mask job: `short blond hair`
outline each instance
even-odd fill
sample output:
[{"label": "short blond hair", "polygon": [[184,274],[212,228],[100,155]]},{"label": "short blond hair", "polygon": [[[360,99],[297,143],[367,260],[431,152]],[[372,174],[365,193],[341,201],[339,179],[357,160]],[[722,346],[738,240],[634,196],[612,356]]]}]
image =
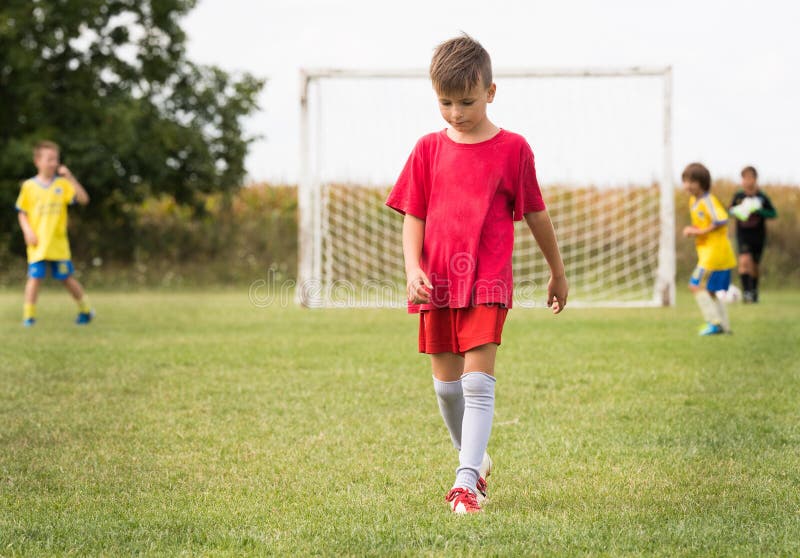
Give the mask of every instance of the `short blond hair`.
[{"label": "short blond hair", "polygon": [[38,156],[40,151],[44,149],[51,149],[55,151],[60,154],[60,148],[58,144],[52,141],[46,140],[41,140],[36,143],[33,150],[33,155],[35,159]]},{"label": "short blond hair", "polygon": [[434,88],[438,93],[459,94],[470,90],[482,80],[483,86],[489,88],[492,83],[492,69],[490,56],[480,43],[465,33],[460,36],[448,40],[438,45],[434,52],[430,67],[430,77]]}]

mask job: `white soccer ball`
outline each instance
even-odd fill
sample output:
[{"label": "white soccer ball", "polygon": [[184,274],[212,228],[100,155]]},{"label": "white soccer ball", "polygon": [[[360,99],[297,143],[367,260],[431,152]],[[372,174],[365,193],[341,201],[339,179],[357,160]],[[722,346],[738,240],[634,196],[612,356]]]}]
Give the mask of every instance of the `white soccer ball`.
[{"label": "white soccer ball", "polygon": [[741,302],[743,297],[742,292],[738,287],[734,285],[730,285],[727,290],[720,290],[715,293],[717,297],[725,303],[730,304]]}]

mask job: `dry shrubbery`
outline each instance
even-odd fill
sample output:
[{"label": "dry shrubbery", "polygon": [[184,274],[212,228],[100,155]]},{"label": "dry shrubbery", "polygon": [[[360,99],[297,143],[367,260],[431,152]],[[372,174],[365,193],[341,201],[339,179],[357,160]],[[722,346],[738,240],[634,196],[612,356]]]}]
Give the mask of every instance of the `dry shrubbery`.
[{"label": "dry shrubbery", "polygon": [[[266,184],[256,184],[241,189],[229,198],[219,195],[207,195],[198,206],[179,205],[171,196],[149,198],[142,203],[128,207],[129,224],[119,230],[100,230],[82,221],[79,214],[71,216],[70,233],[75,263],[82,279],[95,286],[172,286],[246,284],[265,277],[269,268],[274,268],[279,278],[294,278],[297,266],[297,200],[295,187]],[[779,218],[769,222],[769,239],[761,269],[768,285],[800,285],[800,188],[780,185],[766,185],[762,188],[768,193],[777,209]],[[688,220],[688,195],[678,190],[676,194],[676,213],[678,284],[684,282],[695,263],[694,243],[681,237],[680,232]],[[17,285],[25,277],[24,257],[2,254],[3,265],[0,284]],[[717,181],[711,191],[727,206],[737,186],[727,181]],[[132,257],[127,259],[114,256],[114,247],[125,244]]]}]

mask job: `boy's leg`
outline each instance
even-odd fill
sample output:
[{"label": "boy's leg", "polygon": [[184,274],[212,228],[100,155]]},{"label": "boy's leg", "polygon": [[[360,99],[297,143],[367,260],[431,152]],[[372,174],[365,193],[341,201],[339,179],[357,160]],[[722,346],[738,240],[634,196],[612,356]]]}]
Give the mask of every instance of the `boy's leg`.
[{"label": "boy's leg", "polygon": [[756,273],[755,264],[751,252],[744,252],[739,255],[738,264],[738,270],[740,275],[742,286],[744,301],[747,302],[752,302],[755,278]]},{"label": "boy's leg", "polygon": [[725,332],[731,332],[731,328],[728,314],[727,309],[724,302],[718,298],[714,292],[708,291],[711,298],[716,308],[716,313],[719,320],[719,324]]},{"label": "boy's leg", "polygon": [[709,292],[706,287],[709,277],[710,272],[702,268],[696,267],[689,282],[689,288],[693,294],[704,319],[708,324],[716,325],[720,325],[721,320],[717,310],[716,305],[712,299]]},{"label": "boy's leg", "polygon": [[63,280],[63,284],[68,291],[76,301],[76,302],[82,300],[85,296],[84,290],[80,284],[73,276],[69,276]]},{"label": "boy's leg", "polygon": [[38,297],[38,292],[41,280],[40,278],[29,277],[27,280],[24,291],[23,321],[26,323],[32,323],[36,316],[36,304]]},{"label": "boy's leg", "polygon": [[440,353],[431,355],[434,388],[442,417],[450,434],[454,447],[459,450],[461,449],[462,426],[464,411],[464,398],[461,377],[463,373],[465,358],[455,353]]},{"label": "boy's leg", "polygon": [[751,284],[752,288],[752,302],[757,303],[758,299],[759,266],[763,248],[763,244],[760,244],[754,252],[752,258]]},{"label": "boy's leg", "polygon": [[494,389],[495,385],[494,370],[495,359],[498,345],[494,343],[489,343],[466,351],[462,383],[465,405],[462,427],[461,449],[459,453],[459,466],[454,487],[467,488],[476,494],[480,468],[483,461],[491,431],[494,409]]},{"label": "boy's leg", "polygon": [[718,315],[716,305],[709,291],[703,288],[690,287],[693,293],[696,301],[700,309],[704,319],[708,324],[720,325],[721,320]]},{"label": "boy's leg", "polygon": [[72,275],[63,280],[63,283],[65,287],[75,300],[81,313],[89,313],[91,309],[88,299],[81,285]]},{"label": "boy's leg", "polygon": [[757,303],[759,294],[758,289],[759,278],[758,273],[758,268],[757,263],[754,267],[754,273],[751,278],[752,290],[752,302]]},{"label": "boy's leg", "polygon": [[726,291],[729,289],[732,270],[728,270],[721,270],[710,272],[706,285],[707,292],[715,308],[716,317],[719,321],[715,324],[720,326],[724,332],[730,333],[731,329],[726,304],[716,296],[716,292],[721,291]]},{"label": "boy's leg", "polygon": [[70,293],[78,305],[79,312],[75,322],[79,325],[84,325],[90,323],[94,317],[88,298],[79,282],[72,275],[73,271],[71,262],[56,262],[59,267],[57,274],[53,274],[62,281],[65,287]]}]

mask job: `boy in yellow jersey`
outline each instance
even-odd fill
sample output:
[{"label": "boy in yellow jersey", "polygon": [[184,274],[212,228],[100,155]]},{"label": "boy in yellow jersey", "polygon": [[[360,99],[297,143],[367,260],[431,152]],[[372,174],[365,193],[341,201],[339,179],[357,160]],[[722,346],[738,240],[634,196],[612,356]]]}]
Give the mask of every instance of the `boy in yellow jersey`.
[{"label": "boy in yellow jersey", "polygon": [[80,310],[75,322],[80,325],[89,323],[94,314],[80,284],[73,276],[73,268],[67,232],[67,206],[76,202],[85,206],[89,201],[89,195],[65,165],[60,164],[60,150],[56,143],[41,140],[34,148],[34,164],[38,170],[37,175],[23,183],[16,204],[19,223],[27,245],[28,267],[28,278],[25,288],[23,323],[26,327],[34,326],[36,319],[36,303],[39,287],[49,268],[53,277],[61,281],[76,301]]},{"label": "boy in yellow jersey", "polygon": [[715,292],[721,290],[727,290],[730,284],[731,271],[736,265],[736,259],[727,234],[728,214],[724,207],[715,196],[710,193],[711,179],[708,169],[700,163],[692,163],[686,167],[682,174],[683,187],[691,195],[689,204],[692,224],[684,228],[683,233],[684,237],[694,237],[698,258],[698,262],[689,283],[689,288],[693,293],[707,325],[700,331],[700,335],[714,335],[731,332],[727,311],[723,302],[716,297]]}]

